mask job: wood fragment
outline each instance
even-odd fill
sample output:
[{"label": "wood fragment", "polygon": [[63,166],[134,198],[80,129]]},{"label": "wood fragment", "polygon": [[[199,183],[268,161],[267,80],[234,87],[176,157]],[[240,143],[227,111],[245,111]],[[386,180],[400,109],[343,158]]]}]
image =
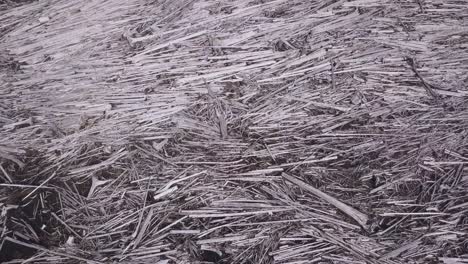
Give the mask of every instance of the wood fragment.
[{"label": "wood fragment", "polygon": [[293,183],[299,187],[328,202],[333,205],[346,214],[355,220],[364,230],[368,230],[368,220],[369,220],[368,216],[349,206],[335,198],[321,191],[302,181],[283,172],[282,176],[287,180]]}]

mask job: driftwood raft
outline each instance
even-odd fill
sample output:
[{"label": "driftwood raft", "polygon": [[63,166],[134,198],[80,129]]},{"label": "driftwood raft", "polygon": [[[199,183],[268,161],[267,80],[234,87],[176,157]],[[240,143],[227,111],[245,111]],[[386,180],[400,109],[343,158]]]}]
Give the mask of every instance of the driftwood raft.
[{"label": "driftwood raft", "polygon": [[290,263],[435,263],[456,264],[468,262],[468,147],[468,0],[277,0],[201,1],[189,0],[98,0],[80,1],[58,0],[20,1],[0,0],[0,261],[14,263]]}]

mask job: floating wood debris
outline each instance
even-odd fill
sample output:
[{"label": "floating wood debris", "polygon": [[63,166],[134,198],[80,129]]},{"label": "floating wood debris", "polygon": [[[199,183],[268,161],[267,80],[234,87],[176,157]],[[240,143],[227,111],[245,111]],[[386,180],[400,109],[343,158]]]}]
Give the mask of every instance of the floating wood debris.
[{"label": "floating wood debris", "polygon": [[344,0],[240,0],[236,1],[150,0],[69,1],[65,0],[0,0],[0,262],[10,263],[228,263],[283,264],[316,263],[468,263],[468,175],[468,2],[464,0]]}]

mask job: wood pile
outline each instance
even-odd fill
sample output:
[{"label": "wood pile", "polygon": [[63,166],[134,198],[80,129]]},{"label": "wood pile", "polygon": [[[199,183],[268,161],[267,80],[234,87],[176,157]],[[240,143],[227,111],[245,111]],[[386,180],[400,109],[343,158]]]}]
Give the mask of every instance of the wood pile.
[{"label": "wood pile", "polygon": [[236,1],[156,0],[22,1],[0,0],[0,263],[264,263],[287,264],[316,263],[468,263],[468,106],[468,0],[240,0]]}]

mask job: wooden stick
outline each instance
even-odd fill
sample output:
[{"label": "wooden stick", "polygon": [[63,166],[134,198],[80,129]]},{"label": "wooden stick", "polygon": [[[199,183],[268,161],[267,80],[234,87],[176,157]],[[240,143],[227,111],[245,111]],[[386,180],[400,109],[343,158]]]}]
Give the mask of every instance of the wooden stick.
[{"label": "wooden stick", "polygon": [[289,175],[283,172],[282,176],[287,180],[295,184],[300,188],[309,192],[319,197],[333,205],[346,214],[355,220],[364,230],[368,230],[368,220],[369,220],[368,216],[362,213],[348,205],[329,195],[296,178]]}]

